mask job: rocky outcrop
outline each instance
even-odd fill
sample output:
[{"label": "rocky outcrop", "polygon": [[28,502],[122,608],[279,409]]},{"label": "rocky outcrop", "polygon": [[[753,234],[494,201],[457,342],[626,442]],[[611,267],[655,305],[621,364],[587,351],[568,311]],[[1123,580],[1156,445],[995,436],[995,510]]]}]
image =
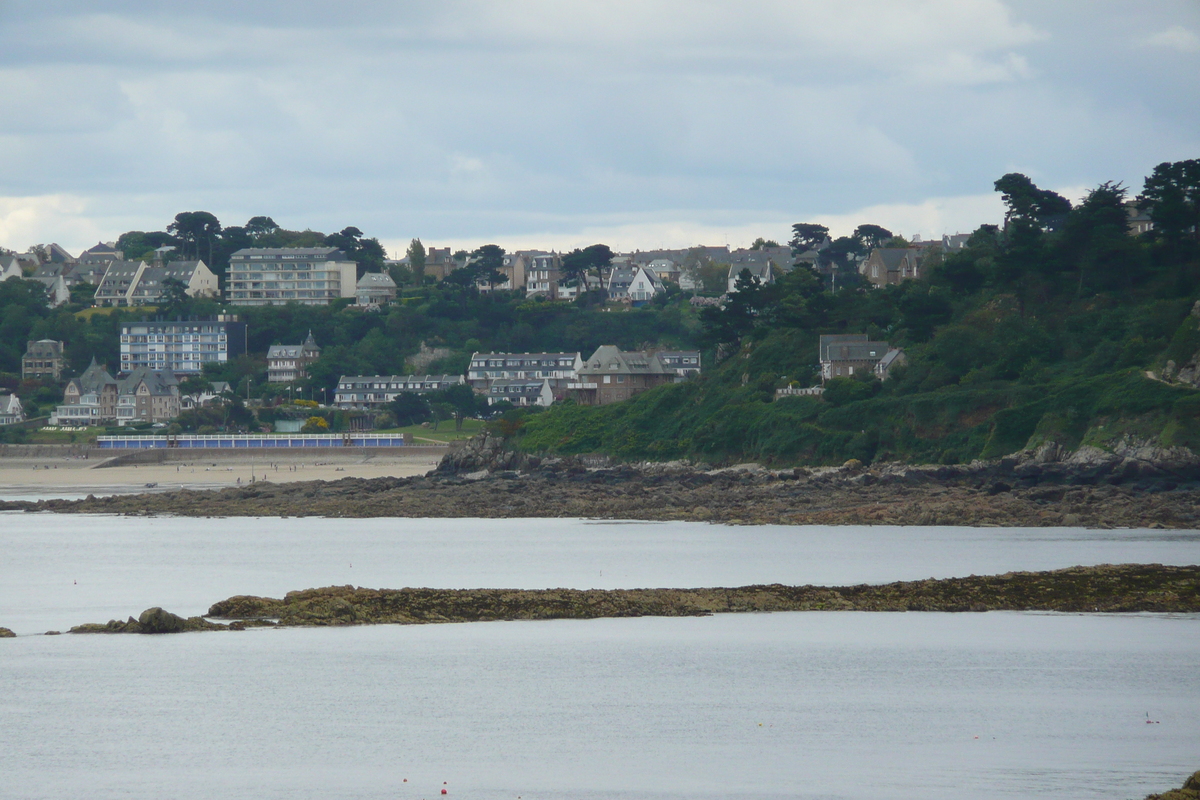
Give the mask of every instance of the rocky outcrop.
[{"label": "rocky outcrop", "polygon": [[70,633],[172,633],[203,630],[241,630],[255,626],[339,626],[381,624],[424,624],[507,620],[583,619],[654,616],[694,616],[728,613],[795,611],[904,611],[979,612],[998,610],[1078,612],[1200,612],[1200,567],[1127,564],[1072,568],[1043,572],[1015,572],[999,575],[836,587],[759,585],[731,588],[585,590],[442,589],[408,588],[395,590],[336,586],[289,592],[283,599],[240,595],[212,604],[206,617],[231,621],[227,626],[199,617],[184,619],[157,607],[145,610],[138,619],[74,626]]},{"label": "rocky outcrop", "polygon": [[228,626],[212,623],[201,617],[183,618],[157,607],[153,607],[142,612],[137,620],[130,616],[127,621],[110,620],[107,624],[92,623],[72,627],[69,633],[128,633],[151,634],[177,633],[189,631],[212,630],[225,630]]},{"label": "rocky outcrop", "polygon": [[1055,441],[1044,442],[1034,449],[1021,452],[999,463],[1012,462],[1012,474],[1025,482],[1083,485],[1101,484],[1116,485],[1139,484],[1173,489],[1178,483],[1200,483],[1200,457],[1186,447],[1163,447],[1143,439],[1126,436],[1114,442],[1109,450],[1085,444],[1072,451]]},{"label": "rocky outcrop", "polygon": [[0,638],[11,638],[15,637],[15,633],[9,629],[4,627],[0,627]]},{"label": "rocky outcrop", "polygon": [[601,590],[404,589],[394,590],[339,586],[291,592],[281,599],[239,595],[212,605],[208,617],[244,621],[272,620],[283,626],[336,626],[374,624],[417,624],[509,620],[588,619],[609,617],[694,616],[721,613],[789,611],[953,611],[1032,610],[1073,612],[1200,611],[1200,566],[1170,567],[1159,565],[1102,565],[1037,573],[1017,572],[1003,575],[840,587],[762,585],[731,588]]},{"label": "rocky outcrop", "polygon": [[1014,459],[949,466],[873,465],[869,467],[772,470],[752,466],[706,471],[685,465],[621,465],[609,468],[588,468],[577,463],[550,464],[544,461],[526,471],[488,472],[475,477],[432,473],[425,477],[364,479],[348,478],[335,482],[264,483],[212,491],[182,491],[69,500],[0,502],[0,509],[55,512],[203,516],[271,516],[485,518],[575,518],[706,521],[733,524],[886,524],[897,525],[1131,527],[1197,528],[1200,524],[1200,484],[1169,475],[1147,475],[1113,484],[1111,474],[1072,473],[1062,462],[1032,463]]},{"label": "rocky outcrop", "polygon": [[518,470],[527,470],[541,465],[541,459],[509,448],[501,435],[485,430],[469,440],[462,447],[452,450],[443,457],[434,471],[438,474],[447,474],[478,477],[490,472]]},{"label": "rocky outcrop", "polygon": [[1171,790],[1161,794],[1156,794],[1148,795],[1145,800],[1200,800],[1200,771],[1197,771],[1187,778],[1180,789]]}]

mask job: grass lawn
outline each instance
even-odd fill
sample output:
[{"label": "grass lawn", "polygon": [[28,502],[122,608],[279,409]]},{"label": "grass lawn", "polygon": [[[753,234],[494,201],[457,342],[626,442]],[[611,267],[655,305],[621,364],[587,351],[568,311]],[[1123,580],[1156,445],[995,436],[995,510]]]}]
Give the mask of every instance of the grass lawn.
[{"label": "grass lawn", "polygon": [[455,431],[455,422],[451,420],[442,421],[438,426],[438,430],[434,430],[431,422],[428,428],[418,425],[389,429],[385,431],[376,431],[383,433],[411,433],[414,439],[414,443],[429,442],[445,443],[450,441],[469,438],[479,433],[485,422],[475,419],[465,419],[462,431]]},{"label": "grass lawn", "polygon": [[85,321],[96,315],[110,315],[117,311],[132,314],[144,314],[149,315],[157,313],[158,308],[153,306],[140,307],[123,307],[107,306],[105,307],[93,307],[83,309],[75,313],[76,317]]}]

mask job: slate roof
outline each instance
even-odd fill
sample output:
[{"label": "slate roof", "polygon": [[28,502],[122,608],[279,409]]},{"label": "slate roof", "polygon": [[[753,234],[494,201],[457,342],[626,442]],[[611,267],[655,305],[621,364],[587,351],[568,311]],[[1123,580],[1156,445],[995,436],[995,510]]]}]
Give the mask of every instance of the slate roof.
[{"label": "slate roof", "polygon": [[396,285],[392,278],[387,273],[377,273],[367,272],[357,282],[357,289],[373,288],[382,289],[395,289]]},{"label": "slate roof", "polygon": [[70,381],[78,386],[81,394],[100,394],[104,387],[109,385],[118,386],[118,381],[101,366],[96,361],[93,357],[87,369],[79,376]]},{"label": "slate roof", "polygon": [[612,345],[599,346],[581,369],[579,374],[663,374],[667,372],[658,358],[636,351],[625,352]]},{"label": "slate roof", "polygon": [[171,370],[157,371],[152,370],[147,366],[141,366],[132,371],[119,385],[120,394],[132,394],[144,380],[151,395],[156,396],[172,395],[177,393],[178,382]]},{"label": "slate roof", "polygon": [[62,358],[62,352],[63,342],[56,340],[47,340],[27,341],[27,349],[24,355],[25,358],[46,359]]}]

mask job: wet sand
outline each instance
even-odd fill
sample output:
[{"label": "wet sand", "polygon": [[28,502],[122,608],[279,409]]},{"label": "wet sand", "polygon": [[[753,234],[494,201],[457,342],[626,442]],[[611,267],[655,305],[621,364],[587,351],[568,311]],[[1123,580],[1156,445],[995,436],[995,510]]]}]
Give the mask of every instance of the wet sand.
[{"label": "wet sand", "polygon": [[264,480],[273,483],[321,480],[332,481],[347,477],[374,478],[422,475],[436,466],[440,453],[427,452],[399,455],[301,455],[292,460],[220,453],[217,457],[198,457],[191,461],[96,468],[97,461],[77,458],[0,458],[0,499],[76,498],[89,494],[104,495],[170,491],[181,489],[216,489],[246,485]]}]

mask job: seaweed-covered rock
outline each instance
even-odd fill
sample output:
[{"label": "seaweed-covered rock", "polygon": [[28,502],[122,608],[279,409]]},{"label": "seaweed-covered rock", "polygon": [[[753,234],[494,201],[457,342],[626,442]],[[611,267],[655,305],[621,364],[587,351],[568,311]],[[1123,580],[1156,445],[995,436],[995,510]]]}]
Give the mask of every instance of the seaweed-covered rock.
[{"label": "seaweed-covered rock", "polygon": [[186,619],[166,611],[159,607],[154,607],[144,611],[136,620],[131,616],[125,621],[111,620],[106,624],[92,623],[75,626],[70,629],[70,633],[123,633],[156,634],[206,630],[226,630],[227,626],[213,623],[201,617],[191,617]]},{"label": "seaweed-covered rock", "polygon": [[1199,770],[1186,779],[1181,789],[1170,790],[1164,793],[1148,795],[1146,800],[1200,800],[1200,772]]},{"label": "seaweed-covered rock", "polygon": [[0,627],[0,638],[11,638],[15,637],[15,633],[9,629],[4,627]]},{"label": "seaweed-covered rock", "polygon": [[186,624],[186,620],[159,607],[152,607],[142,612],[138,620],[142,633],[174,633],[184,631]]}]

